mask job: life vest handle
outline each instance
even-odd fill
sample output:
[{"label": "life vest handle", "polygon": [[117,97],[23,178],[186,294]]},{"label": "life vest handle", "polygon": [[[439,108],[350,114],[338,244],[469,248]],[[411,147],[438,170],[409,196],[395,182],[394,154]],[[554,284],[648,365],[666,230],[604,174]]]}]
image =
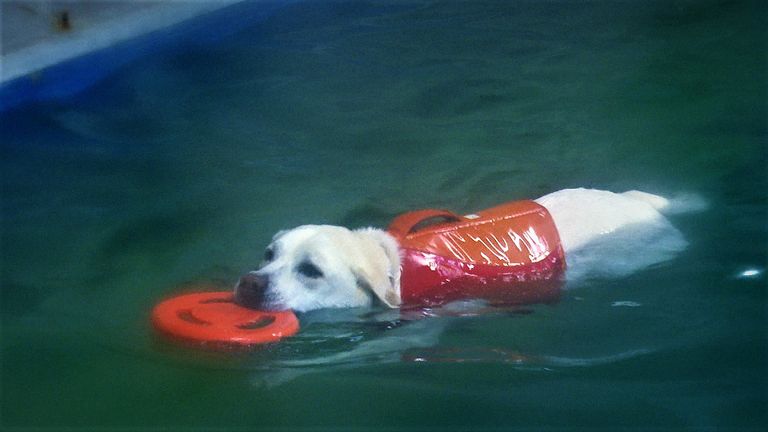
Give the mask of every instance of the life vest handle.
[{"label": "life vest handle", "polygon": [[435,209],[424,209],[403,214],[394,219],[387,229],[389,233],[398,238],[403,238],[410,234],[417,232],[429,225],[424,223],[434,219],[444,219],[444,222],[459,222],[465,219],[460,216],[447,210]]}]

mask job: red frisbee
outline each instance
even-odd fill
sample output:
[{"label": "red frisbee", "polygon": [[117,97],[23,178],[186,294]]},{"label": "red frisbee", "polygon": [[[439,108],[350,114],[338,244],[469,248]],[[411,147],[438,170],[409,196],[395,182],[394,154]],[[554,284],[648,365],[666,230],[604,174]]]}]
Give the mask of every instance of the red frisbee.
[{"label": "red frisbee", "polygon": [[156,305],[152,312],[152,323],[158,331],[172,338],[206,347],[220,348],[225,347],[244,347],[277,341],[284,337],[294,335],[299,329],[299,322],[292,311],[258,311],[242,307],[234,303],[232,292],[203,292],[182,295],[168,299]]}]

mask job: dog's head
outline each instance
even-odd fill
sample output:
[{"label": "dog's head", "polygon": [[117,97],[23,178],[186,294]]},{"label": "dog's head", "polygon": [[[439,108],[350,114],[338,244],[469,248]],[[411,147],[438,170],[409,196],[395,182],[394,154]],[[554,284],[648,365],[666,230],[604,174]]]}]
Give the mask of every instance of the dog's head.
[{"label": "dog's head", "polygon": [[260,268],[241,277],[235,289],[235,301],[243,306],[259,309],[292,309],[300,312],[324,308],[354,307],[367,306],[378,300],[389,307],[400,306],[400,261],[397,242],[383,230],[365,229],[353,231],[341,227],[331,226],[307,225],[278,233],[266,250],[263,264]]}]

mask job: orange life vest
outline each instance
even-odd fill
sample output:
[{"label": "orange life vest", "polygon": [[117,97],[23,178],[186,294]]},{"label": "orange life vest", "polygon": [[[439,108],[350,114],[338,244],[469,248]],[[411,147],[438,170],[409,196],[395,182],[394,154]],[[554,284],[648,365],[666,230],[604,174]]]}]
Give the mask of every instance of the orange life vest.
[{"label": "orange life vest", "polygon": [[449,211],[428,209],[406,213],[396,218],[388,228],[388,232],[396,238],[401,248],[401,297],[403,306],[432,306],[463,298],[481,298],[508,304],[527,304],[553,302],[559,297],[561,276],[565,269],[564,253],[554,221],[546,208],[533,201],[527,200],[506,203],[471,215],[459,216]]}]

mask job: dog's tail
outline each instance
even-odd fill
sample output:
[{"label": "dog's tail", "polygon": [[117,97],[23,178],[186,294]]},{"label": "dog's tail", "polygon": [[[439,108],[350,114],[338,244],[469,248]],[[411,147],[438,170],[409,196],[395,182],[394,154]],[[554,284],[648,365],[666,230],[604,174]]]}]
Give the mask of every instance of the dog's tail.
[{"label": "dog's tail", "polygon": [[678,214],[703,211],[708,207],[707,203],[703,198],[696,194],[689,193],[685,193],[678,195],[671,199],[649,193],[636,190],[631,190],[621,194],[625,196],[648,204],[661,213],[666,214]]}]

